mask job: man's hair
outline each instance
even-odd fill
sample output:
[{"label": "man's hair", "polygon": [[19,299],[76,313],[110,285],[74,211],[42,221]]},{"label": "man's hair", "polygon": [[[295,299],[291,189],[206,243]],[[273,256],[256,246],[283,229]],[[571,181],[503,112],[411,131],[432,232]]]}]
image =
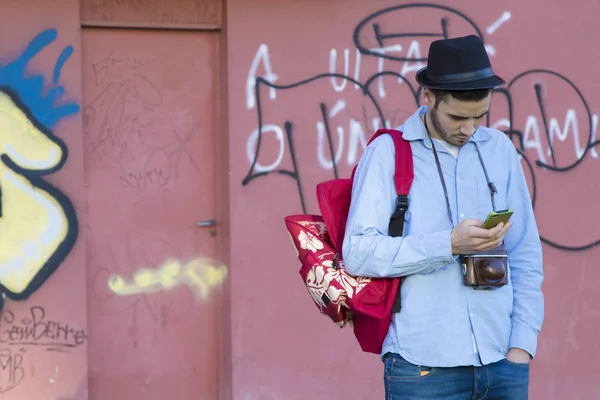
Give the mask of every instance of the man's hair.
[{"label": "man's hair", "polygon": [[483,99],[487,97],[493,89],[482,89],[463,91],[451,91],[431,89],[435,97],[435,103],[433,109],[437,109],[440,102],[450,96],[455,99],[461,101],[478,101]]}]

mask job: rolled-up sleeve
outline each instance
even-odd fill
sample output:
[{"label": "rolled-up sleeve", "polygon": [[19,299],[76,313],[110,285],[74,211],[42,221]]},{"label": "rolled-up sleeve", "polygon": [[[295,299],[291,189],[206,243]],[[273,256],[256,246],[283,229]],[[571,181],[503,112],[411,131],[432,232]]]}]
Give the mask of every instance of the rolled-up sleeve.
[{"label": "rolled-up sleeve", "polygon": [[419,235],[407,235],[400,237],[392,237],[388,235],[388,225],[395,208],[397,194],[393,177],[395,168],[395,150],[392,138],[388,135],[382,135],[373,141],[364,151],[355,172],[351,203],[344,239],[342,253],[347,271],[354,276],[391,277],[433,273],[446,264],[454,262],[451,244],[450,229]]}]

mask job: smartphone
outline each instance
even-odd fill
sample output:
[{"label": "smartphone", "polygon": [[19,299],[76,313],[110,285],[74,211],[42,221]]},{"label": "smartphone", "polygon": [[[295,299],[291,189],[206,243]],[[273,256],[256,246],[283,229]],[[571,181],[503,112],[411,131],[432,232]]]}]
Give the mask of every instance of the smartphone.
[{"label": "smartphone", "polygon": [[512,216],[513,211],[509,209],[503,210],[495,212],[493,211],[489,213],[485,221],[481,227],[484,229],[490,229],[494,227],[500,223],[506,224]]}]

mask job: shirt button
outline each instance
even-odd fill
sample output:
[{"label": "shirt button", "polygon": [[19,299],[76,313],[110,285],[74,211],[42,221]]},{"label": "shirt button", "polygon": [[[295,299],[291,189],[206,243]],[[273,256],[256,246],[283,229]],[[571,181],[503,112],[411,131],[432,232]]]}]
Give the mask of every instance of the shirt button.
[{"label": "shirt button", "polygon": [[457,179],[458,184],[459,183],[460,183],[461,180],[459,176]]},{"label": "shirt button", "polygon": [[465,217],[464,213],[461,213],[460,216],[461,219],[464,219]]}]

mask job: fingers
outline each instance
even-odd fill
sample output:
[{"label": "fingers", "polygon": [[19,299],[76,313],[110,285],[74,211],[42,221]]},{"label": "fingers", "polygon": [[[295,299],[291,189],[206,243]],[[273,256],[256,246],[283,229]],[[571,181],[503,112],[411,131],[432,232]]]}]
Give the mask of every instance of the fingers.
[{"label": "fingers", "polygon": [[469,219],[466,219],[460,223],[468,226],[480,227],[483,223],[483,221],[479,219],[473,218]]},{"label": "fingers", "polygon": [[495,227],[494,229],[498,228],[494,237],[494,239],[498,239],[502,240],[512,225],[511,221],[506,223],[508,224],[504,225],[502,223]]},{"label": "fingers", "polygon": [[480,239],[476,243],[474,247],[476,251],[484,251],[492,249],[499,246],[502,242],[502,238],[493,238],[495,239],[485,240]]},{"label": "fingers", "polygon": [[489,230],[489,233],[493,235],[490,237],[496,237],[501,234],[502,231],[505,226],[503,223],[499,223],[499,224]]},{"label": "fingers", "polygon": [[513,225],[512,222],[509,221],[505,226],[503,231],[505,235],[507,232],[512,226]]},{"label": "fingers", "polygon": [[499,224],[493,228],[489,229],[485,229],[478,227],[470,228],[472,229],[471,236],[474,237],[484,239],[493,239],[499,235],[500,235],[503,227],[503,223]]},{"label": "fingers", "polygon": [[475,245],[472,249],[476,252],[488,251],[497,247],[502,243],[502,239],[493,239],[495,240],[490,240],[482,241]]},{"label": "fingers", "polygon": [[508,221],[507,224],[500,223],[493,228],[487,229],[480,228],[473,232],[473,236],[485,239],[494,239],[498,237],[502,237],[505,235],[512,225],[512,222]]},{"label": "fingers", "polygon": [[492,249],[499,246],[502,242],[507,232],[513,224],[509,222],[505,225],[501,224],[487,231],[493,235],[487,239],[483,238],[477,246],[479,251],[484,251]]},{"label": "fingers", "polygon": [[453,246],[457,246],[458,252],[470,253],[489,250],[499,246],[502,242],[507,232],[512,225],[511,221],[504,224],[501,223],[490,229],[485,229],[481,228],[481,220],[477,219],[466,219],[455,227],[452,232],[452,240]]},{"label": "fingers", "polygon": [[485,247],[484,247],[479,251],[486,251],[494,249],[500,246],[502,242],[502,240],[498,240],[493,242],[488,242]]}]

